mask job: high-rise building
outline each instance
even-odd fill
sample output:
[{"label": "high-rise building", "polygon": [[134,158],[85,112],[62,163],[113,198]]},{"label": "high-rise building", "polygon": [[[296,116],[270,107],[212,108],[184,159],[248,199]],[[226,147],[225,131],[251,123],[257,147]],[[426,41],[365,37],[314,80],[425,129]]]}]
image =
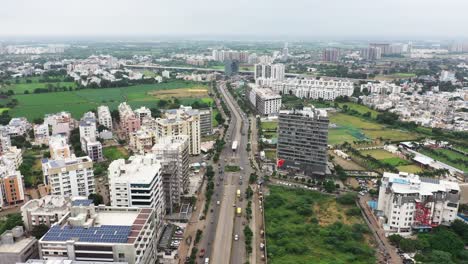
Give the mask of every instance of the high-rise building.
[{"label": "high-rise building", "polygon": [[95,192],[94,174],[92,161],[88,156],[80,157],[75,157],[74,155],[68,158],[52,159],[44,159],[42,162],[42,169],[44,177],[44,183],[50,186],[50,193],[53,195],[60,195],[69,197],[72,196],[83,196],[88,197],[90,194]]},{"label": "high-rise building", "polygon": [[108,170],[110,197],[111,205],[115,207],[130,207],[151,208],[155,211],[157,223],[162,223],[162,219],[165,211],[164,196],[162,182],[162,168],[161,163],[154,154],[131,156],[127,162],[123,159],[115,160],[110,164]]},{"label": "high-rise building", "polygon": [[122,102],[118,107],[119,114],[120,118],[120,122],[121,126],[125,132],[126,136],[129,137],[131,132],[135,132],[139,130],[141,125],[140,120],[140,119],[133,111],[129,105],[125,102]]},{"label": "high-rise building", "polygon": [[283,64],[277,63],[279,64],[256,64],[254,67],[254,76],[256,83],[256,84],[263,85],[271,85],[272,80],[273,81],[281,81],[284,79],[285,75],[285,68],[284,64]]},{"label": "high-rise building", "polygon": [[278,127],[279,131],[278,144],[277,148],[278,164],[281,167],[303,171],[307,175],[325,175],[327,167],[327,151],[328,129],[329,120],[326,111],[307,107],[302,110],[281,110],[279,114],[279,123]]},{"label": "high-rise building", "polygon": [[170,163],[170,166],[176,168],[170,171],[173,173],[166,174],[167,177],[163,178],[163,185],[165,194],[166,208],[169,211],[176,207],[180,206],[181,202],[181,198],[185,190],[188,190],[189,180],[189,138],[185,135],[180,135],[178,136],[171,136],[160,138],[153,148],[153,152],[162,163]]},{"label": "high-rise building", "polygon": [[11,139],[9,135],[5,131],[1,130],[0,131],[0,155],[4,153],[6,151],[11,147]]},{"label": "high-rise building", "polygon": [[211,108],[210,108],[206,109],[202,109],[198,110],[200,115],[200,131],[201,135],[211,135],[213,132],[212,110]]},{"label": "high-rise building", "polygon": [[369,46],[369,48],[380,48],[381,52],[382,55],[386,55],[391,54],[391,48],[389,43],[370,43]]},{"label": "high-rise building", "polygon": [[80,121],[79,126],[81,147],[84,152],[87,153],[90,158],[95,162],[102,161],[103,157],[102,145],[97,139],[97,131],[96,118],[93,112],[87,112]]},{"label": "high-rise building", "polygon": [[247,85],[246,94],[248,97],[250,102],[254,107],[260,115],[266,115],[277,114],[281,107],[281,102],[282,97],[268,88],[260,88],[256,85],[252,84],[248,86]]},{"label": "high-rise building", "polygon": [[46,115],[44,119],[44,124],[48,124],[47,125],[52,127],[52,136],[59,135],[65,136],[67,139],[70,135],[71,130],[75,127],[75,120],[73,120],[70,113],[66,112],[61,112],[59,113]]},{"label": "high-rise building", "polygon": [[270,85],[269,85],[273,91],[279,94],[285,95],[290,94],[294,95],[300,98],[307,98],[329,100],[334,100],[340,96],[352,96],[354,89],[353,82],[340,80],[308,79],[289,78],[281,81],[272,81]]},{"label": "high-rise building", "polygon": [[239,70],[239,61],[237,60],[225,60],[224,65],[224,73],[225,75],[231,77],[229,76],[234,76],[238,74]]},{"label": "high-rise building", "polygon": [[65,259],[79,261],[106,262],[111,263],[124,262],[130,264],[151,264],[157,262],[157,243],[160,226],[155,218],[155,210],[151,208],[125,207],[108,207],[103,205],[97,206],[93,205],[91,200],[84,200],[71,208],[70,213],[55,224],[48,231],[39,241],[39,252],[42,259],[54,261]]},{"label": "high-rise building", "polygon": [[113,127],[112,122],[112,117],[108,106],[99,106],[97,112],[98,110],[98,123],[101,125],[105,126],[107,129],[112,130]]},{"label": "high-rise building", "polygon": [[382,178],[382,183],[380,187],[377,208],[384,216],[384,221],[383,228],[386,233],[391,234],[410,235],[413,231],[426,230],[439,225],[450,225],[457,218],[457,214],[460,196],[460,188],[458,183],[450,181],[433,178],[427,178],[407,173],[401,172],[398,174],[385,172]]},{"label": "high-rise building", "polygon": [[361,57],[365,60],[371,61],[376,60],[380,60],[382,55],[382,51],[381,48],[377,47],[367,47],[369,48],[365,48],[361,49]]},{"label": "high-rise building", "polygon": [[21,203],[25,200],[23,177],[20,171],[16,169],[13,163],[8,161],[4,162],[2,160],[2,164],[0,166],[0,208],[7,206],[15,205]]},{"label": "high-rise building", "polygon": [[337,62],[339,58],[340,54],[340,50],[337,48],[327,48],[323,50],[322,56],[322,60],[326,62]]},{"label": "high-rise building", "polygon": [[65,137],[60,135],[54,135],[56,136],[51,136],[49,140],[49,148],[51,159],[62,159],[69,158],[71,157],[71,153],[70,148]]},{"label": "high-rise building", "polygon": [[134,110],[135,114],[139,119],[141,124],[143,123],[143,119],[146,117],[151,117],[151,110],[148,108],[144,106],[143,106],[139,108]]}]

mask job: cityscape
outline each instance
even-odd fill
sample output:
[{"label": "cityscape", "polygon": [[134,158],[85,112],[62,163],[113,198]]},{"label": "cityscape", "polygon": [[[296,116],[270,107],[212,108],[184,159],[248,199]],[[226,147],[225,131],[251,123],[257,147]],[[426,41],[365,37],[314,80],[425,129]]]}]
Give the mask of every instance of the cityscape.
[{"label": "cityscape", "polygon": [[295,0],[287,4],[276,0],[233,3],[213,0],[168,2],[117,0],[89,1],[6,1],[0,12],[0,120],[0,264],[314,264],[365,264],[468,263],[468,34],[464,12],[468,4],[460,0],[441,0],[387,1],[354,0],[345,3]]}]

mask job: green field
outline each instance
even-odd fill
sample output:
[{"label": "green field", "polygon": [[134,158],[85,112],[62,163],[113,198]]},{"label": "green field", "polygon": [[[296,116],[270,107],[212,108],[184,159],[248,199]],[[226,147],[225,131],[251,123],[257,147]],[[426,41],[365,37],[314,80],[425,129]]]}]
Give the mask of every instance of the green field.
[{"label": "green field", "polygon": [[270,186],[270,195],[266,196],[265,207],[266,231],[269,263],[276,264],[304,264],[317,263],[321,264],[330,263],[338,264],[353,263],[360,264],[375,263],[374,251],[369,242],[372,238],[352,197],[348,206],[338,203],[334,197],[316,192],[299,189],[292,189],[276,186]]},{"label": "green field", "polygon": [[264,153],[265,151],[265,156],[268,160],[275,161],[276,159],[276,150],[265,150]]},{"label": "green field", "polygon": [[269,121],[265,122],[261,122],[261,128],[264,130],[276,130],[278,126],[278,122],[276,121]]},{"label": "green field", "polygon": [[397,168],[399,171],[411,173],[415,174],[419,173],[423,171],[423,169],[416,165],[404,165],[402,166],[398,166]]},{"label": "green field", "polygon": [[[447,164],[464,171],[468,171],[468,156],[465,156],[457,152],[447,149],[435,149],[434,151],[435,153],[430,152],[425,150],[421,150],[420,152],[425,155],[442,162]],[[463,162],[456,162],[453,160],[460,160]],[[448,156],[448,160],[444,155]],[[440,154],[445,154],[443,155]]]},{"label": "green field", "polygon": [[[38,82],[43,77],[36,76],[34,77],[28,77],[18,78],[19,83],[16,83],[16,80],[9,80],[10,85],[2,86],[1,91],[5,91],[12,90],[16,94],[24,94],[25,90],[32,94],[36,88],[46,88],[53,87],[51,88],[59,87],[76,88],[76,82]],[[32,81],[29,83],[26,81],[28,80]],[[63,76],[58,79],[62,80]]]},{"label": "green field", "polygon": [[349,106],[348,107],[348,109],[354,110],[360,113],[360,114],[364,114],[368,112],[370,112],[373,119],[375,119],[379,113],[379,112],[368,107],[363,105],[351,102],[348,102],[344,103],[340,103],[338,104],[341,109],[345,105]]},{"label": "green field", "polygon": [[374,140],[382,138],[382,140],[399,141],[407,141],[416,139],[418,135],[414,133],[410,133],[402,130],[391,129],[377,123],[369,121],[365,119],[341,113],[333,113],[329,115],[330,123],[336,124],[338,126],[329,129],[329,144],[339,144],[347,141],[349,142],[363,140]]},{"label": "green field", "polygon": [[128,152],[125,148],[121,147],[113,146],[111,147],[107,147],[103,149],[103,154],[106,159],[107,160],[111,161],[119,159],[126,159],[129,157]]},{"label": "green field", "polygon": [[[200,87],[202,84],[180,81],[173,82],[156,84],[137,85],[128,87],[100,89],[86,89],[69,92],[59,92],[36,94],[16,95],[12,98],[18,99],[18,105],[13,109],[10,112],[13,117],[18,117],[22,116],[26,117],[30,120],[43,116],[48,113],[53,113],[61,111],[70,111],[75,118],[79,118],[83,113],[92,109],[96,109],[100,104],[108,105],[111,109],[116,109],[121,102],[126,101],[133,107],[146,106],[152,108],[160,99],[150,94],[151,91],[183,88]],[[181,104],[188,105],[196,101],[208,103],[213,103],[212,99],[208,97],[204,98],[182,98],[178,98]]]},{"label": "green field", "polygon": [[375,149],[373,150],[364,150],[359,152],[364,155],[369,155],[373,157],[378,160],[388,159],[396,157],[396,156],[389,152],[385,150],[381,149]]},{"label": "green field", "polygon": [[216,116],[219,112],[217,108],[213,108],[212,111],[212,116],[213,128],[215,128],[219,125],[217,120],[215,118]]}]

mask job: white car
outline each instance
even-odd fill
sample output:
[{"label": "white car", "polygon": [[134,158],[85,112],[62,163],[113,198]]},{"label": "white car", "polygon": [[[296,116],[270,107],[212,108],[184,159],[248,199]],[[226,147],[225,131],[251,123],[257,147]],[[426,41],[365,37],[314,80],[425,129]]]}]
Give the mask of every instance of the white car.
[{"label": "white car", "polygon": [[235,234],[234,239],[235,241],[239,240],[239,238],[238,234]]},{"label": "white car", "polygon": [[220,205],[220,201],[217,201],[216,204],[219,205]]}]

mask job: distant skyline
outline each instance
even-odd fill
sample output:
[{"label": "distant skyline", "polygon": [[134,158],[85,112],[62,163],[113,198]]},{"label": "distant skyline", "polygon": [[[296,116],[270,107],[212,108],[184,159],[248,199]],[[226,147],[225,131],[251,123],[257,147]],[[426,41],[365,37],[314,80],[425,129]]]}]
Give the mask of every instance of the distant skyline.
[{"label": "distant skyline", "polygon": [[468,39],[468,16],[464,15],[468,7],[468,1],[464,0],[293,0],[286,1],[272,0],[196,0],[174,0],[168,1],[154,0],[2,0],[0,12],[0,39],[25,39],[58,37],[75,38],[73,37],[128,39],[133,37],[142,39],[161,36],[199,38],[209,39],[217,36],[229,39],[236,38],[267,39],[357,39],[376,38],[399,39]]}]

